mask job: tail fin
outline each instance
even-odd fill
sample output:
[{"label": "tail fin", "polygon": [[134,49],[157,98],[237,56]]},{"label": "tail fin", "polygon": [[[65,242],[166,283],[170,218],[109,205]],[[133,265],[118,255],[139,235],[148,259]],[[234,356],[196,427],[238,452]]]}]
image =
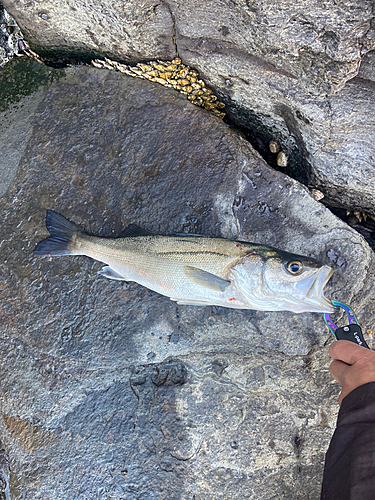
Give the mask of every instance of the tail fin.
[{"label": "tail fin", "polygon": [[46,219],[46,226],[51,235],[51,236],[37,244],[36,248],[34,250],[34,254],[42,256],[53,256],[72,255],[73,253],[69,248],[72,237],[75,232],[80,231],[74,223],[69,221],[64,217],[51,210],[47,210]]}]

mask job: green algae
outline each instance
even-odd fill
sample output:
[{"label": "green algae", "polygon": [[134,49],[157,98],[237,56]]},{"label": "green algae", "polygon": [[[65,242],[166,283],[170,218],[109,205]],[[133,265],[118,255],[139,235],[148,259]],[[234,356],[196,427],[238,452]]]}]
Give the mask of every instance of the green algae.
[{"label": "green algae", "polygon": [[26,57],[13,58],[14,59],[0,68],[0,111],[5,111],[12,105],[20,101],[24,97],[32,94],[42,87],[50,85],[54,81],[61,78],[66,75],[64,69],[57,69],[41,64]]}]

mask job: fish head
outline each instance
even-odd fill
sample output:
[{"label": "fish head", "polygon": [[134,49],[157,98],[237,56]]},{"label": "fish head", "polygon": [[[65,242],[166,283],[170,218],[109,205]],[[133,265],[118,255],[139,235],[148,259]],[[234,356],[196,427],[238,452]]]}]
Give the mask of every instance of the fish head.
[{"label": "fish head", "polygon": [[295,313],[312,312],[330,313],[334,311],[332,304],[324,297],[324,287],[334,271],[328,265],[322,265],[314,259],[293,254],[266,247],[260,247],[260,251],[251,251],[239,260],[231,269],[229,277],[233,284],[241,295],[244,301],[249,304],[249,308],[267,311],[290,311]]}]

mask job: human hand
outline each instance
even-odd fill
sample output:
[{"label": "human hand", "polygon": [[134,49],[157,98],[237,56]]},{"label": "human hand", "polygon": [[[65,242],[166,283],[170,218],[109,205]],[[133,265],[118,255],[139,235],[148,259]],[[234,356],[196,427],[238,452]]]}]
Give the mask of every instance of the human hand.
[{"label": "human hand", "polygon": [[340,407],[343,398],[356,388],[370,382],[375,382],[375,352],[346,340],[339,340],[330,345],[329,354],[333,360],[330,365],[329,370],[333,378],[341,384],[342,390],[339,396],[338,401]]}]

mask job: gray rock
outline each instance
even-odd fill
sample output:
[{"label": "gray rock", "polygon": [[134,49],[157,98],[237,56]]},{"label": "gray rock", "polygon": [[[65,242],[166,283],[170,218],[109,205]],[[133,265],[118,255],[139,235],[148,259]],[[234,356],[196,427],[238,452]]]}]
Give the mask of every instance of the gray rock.
[{"label": "gray rock", "polygon": [[[253,129],[265,145],[272,139],[278,141],[289,158],[286,172],[307,185],[324,191],[327,202],[333,205],[375,213],[375,196],[372,187],[375,183],[374,163],[375,121],[373,62],[375,43],[373,0],[349,0],[339,5],[335,2],[276,0],[231,2],[165,1],[155,4],[147,0],[127,3],[125,8],[106,0],[102,3],[78,1],[73,4],[5,0],[4,4],[18,21],[25,35],[35,48],[45,53],[58,50],[60,54],[104,54],[127,61],[149,60],[159,58],[171,60],[178,52],[184,62],[199,70],[204,79],[217,91],[235,121]],[[353,80],[359,73],[360,79]]]},{"label": "gray rock", "polygon": [[90,53],[95,54],[109,53],[118,57],[133,60],[153,58],[172,58],[177,51],[173,39],[175,33],[173,19],[170,9],[166,1],[158,4],[150,0],[146,0],[138,3],[129,3],[123,4],[111,2],[86,2],[53,4],[46,2],[31,5],[24,2],[2,2],[9,13],[17,12],[16,19],[21,29],[30,42],[35,46],[48,49],[58,49],[61,53],[82,54]]},{"label": "gray rock", "polygon": [[18,53],[18,40],[21,35],[19,28],[16,23],[14,19],[8,14],[0,3],[0,66],[1,66],[8,62],[14,55]]},{"label": "gray rock", "polygon": [[372,52],[369,52],[363,57],[358,75],[358,78],[375,81],[375,51],[370,51]]},{"label": "gray rock", "polygon": [[[339,389],[328,373],[327,339],[331,340],[321,315],[240,311],[213,307],[199,308],[181,306],[138,285],[111,281],[97,275],[101,265],[85,257],[38,258],[31,253],[36,243],[46,236],[44,218],[47,207],[66,215],[89,232],[104,236],[116,235],[131,221],[157,233],[192,232],[259,242],[318,258],[336,269],[327,289],[327,297],[350,302],[365,327],[374,329],[374,256],[362,237],[335,217],[297,182],[270,168],[241,136],[204,110],[196,107],[172,90],[105,70],[77,66],[53,75],[29,96],[13,97],[18,106],[29,105],[28,134],[15,119],[9,123],[9,136],[26,141],[18,157],[13,157],[15,173],[9,175],[7,191],[0,199],[1,236],[0,241],[1,408],[0,437],[5,453],[0,476],[12,499],[187,499],[248,498],[261,499],[318,498],[324,457],[335,424]],[[1,112],[1,121],[7,121],[11,107]],[[0,173],[8,167],[0,158]],[[37,105],[29,106],[34,95]]]}]

